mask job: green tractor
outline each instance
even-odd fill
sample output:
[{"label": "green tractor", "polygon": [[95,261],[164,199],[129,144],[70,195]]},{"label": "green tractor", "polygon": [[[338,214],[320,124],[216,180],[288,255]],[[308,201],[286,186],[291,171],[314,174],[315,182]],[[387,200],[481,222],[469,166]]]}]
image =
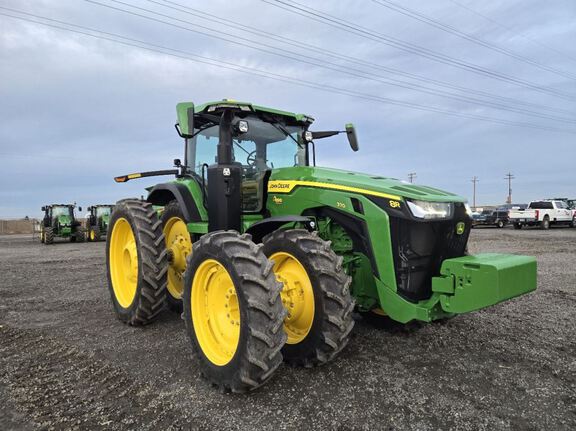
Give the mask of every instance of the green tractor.
[{"label": "green tractor", "polygon": [[467,244],[472,222],[465,199],[451,193],[390,178],[315,166],[315,142],[344,132],[354,152],[359,148],[353,125],[349,124],[343,131],[311,131],[312,117],[235,101],[225,100],[196,106],[192,103],[178,103],[176,129],[185,142],[184,162],[174,160],[175,169],[132,174],[114,178],[118,182],[156,175],[175,175],[175,179],[149,188],[146,200],[128,199],[117,202],[111,217],[107,248],[108,284],[115,312],[121,321],[134,326],[152,322],[165,307],[180,311],[202,375],[223,391],[244,392],[258,387],[267,381],[282,362],[309,367],[321,365],[335,358],[348,342],[354,325],[353,311],[385,315],[398,322],[440,320],[487,307],[536,289],[536,261],[532,257],[498,254],[467,255]]},{"label": "green tractor", "polygon": [[[80,222],[76,219],[74,211],[76,205],[70,204],[54,204],[45,206],[40,209],[45,213],[40,228],[40,239],[43,244],[53,244],[55,238],[69,239],[70,242],[81,242],[85,241],[85,234]],[[81,206],[77,210],[82,211]]]},{"label": "green tractor", "polygon": [[88,241],[93,241],[91,242],[99,241],[104,237],[106,237],[108,229],[110,216],[114,206],[110,204],[108,205],[96,205],[88,207],[89,215],[86,221],[87,237]]}]

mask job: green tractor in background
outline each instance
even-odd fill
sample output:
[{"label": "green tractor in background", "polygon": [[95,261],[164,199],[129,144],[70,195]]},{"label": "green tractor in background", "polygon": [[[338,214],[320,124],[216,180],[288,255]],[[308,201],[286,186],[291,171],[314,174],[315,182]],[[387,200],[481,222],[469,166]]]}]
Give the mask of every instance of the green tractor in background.
[{"label": "green tractor in background", "polygon": [[[532,257],[497,254],[466,255],[472,221],[466,199],[443,191],[390,178],[315,166],[315,141],[345,132],[353,151],[359,150],[354,126],[348,124],[343,131],[311,131],[312,117],[235,101],[225,100],[196,106],[192,103],[178,103],[176,129],[185,142],[184,162],[174,160],[175,169],[132,174],[114,178],[118,182],[156,175],[174,175],[176,179],[151,187],[146,200],[128,199],[117,202],[111,217],[106,251],[109,289],[115,311],[120,320],[133,326],[151,323],[165,307],[182,311],[186,329],[203,376],[224,391],[245,392],[260,386],[271,377],[282,361],[307,367],[322,365],[335,358],[348,342],[354,325],[353,310],[384,315],[399,322],[440,320],[487,307],[536,289],[536,261]],[[164,208],[159,215],[157,205]]]},{"label": "green tractor in background", "polygon": [[110,216],[115,205],[107,204],[109,205],[95,205],[88,207],[89,215],[86,221],[87,237],[88,241],[93,241],[91,242],[99,241],[104,237],[106,237],[108,229]]},{"label": "green tractor in background", "polygon": [[[40,239],[43,244],[53,244],[55,238],[69,239],[70,242],[81,242],[85,241],[85,233],[80,222],[74,215],[75,204],[54,204],[41,207],[41,209],[44,213],[40,228]],[[81,206],[77,210],[82,211]]]}]

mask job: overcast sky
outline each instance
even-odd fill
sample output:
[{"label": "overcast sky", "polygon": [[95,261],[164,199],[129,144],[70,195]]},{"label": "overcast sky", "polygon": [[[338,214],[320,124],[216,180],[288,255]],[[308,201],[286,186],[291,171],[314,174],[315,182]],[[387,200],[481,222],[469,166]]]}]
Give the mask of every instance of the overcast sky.
[{"label": "overcast sky", "polygon": [[[309,114],[316,118],[315,130],[334,129],[352,121],[358,128],[361,151],[353,154],[342,136],[317,142],[317,164],[405,179],[410,171],[417,174],[416,182],[455,192],[472,199],[472,176],[478,176],[477,204],[503,204],[507,194],[506,172],[514,173],[513,198],[516,203],[543,197],[576,196],[576,2],[572,0],[546,2],[535,0],[485,1],[457,0],[392,0],[419,14],[421,20],[449,25],[450,31],[460,31],[460,37],[368,0],[344,1],[298,1],[319,11],[316,16],[332,16],[373,34],[346,31],[272,5],[275,1],[248,0],[241,2],[172,0],[223,19],[275,35],[243,33],[237,25],[223,25],[166,7],[178,7],[166,1],[100,0],[96,2],[170,22],[172,26],[81,0],[0,0],[0,12],[72,29],[66,25],[2,9],[8,8],[177,50],[159,53],[0,15],[0,217],[39,216],[42,204],[75,201],[82,205],[112,202],[124,197],[139,196],[158,178],[116,185],[111,177],[131,172],[171,168],[172,159],[183,156],[183,144],[174,129],[176,103],[184,101],[202,102],[230,98]],[[250,70],[251,74],[199,63],[199,56]],[[384,43],[391,37],[410,45],[410,53]],[[484,120],[431,112],[429,108],[467,116],[481,116]],[[252,74],[260,72],[274,73],[281,81]],[[396,102],[414,104],[425,110],[399,106]],[[450,56],[442,64],[429,56]],[[467,70],[446,63],[465,62]],[[199,31],[228,39],[222,40],[189,30]],[[130,4],[150,11],[130,9]],[[499,124],[486,118],[515,124]]]}]

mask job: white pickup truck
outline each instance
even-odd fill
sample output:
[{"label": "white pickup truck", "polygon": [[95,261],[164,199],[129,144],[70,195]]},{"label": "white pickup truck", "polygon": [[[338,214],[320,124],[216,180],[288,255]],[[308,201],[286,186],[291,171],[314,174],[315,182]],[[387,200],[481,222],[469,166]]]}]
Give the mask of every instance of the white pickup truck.
[{"label": "white pickup truck", "polygon": [[540,200],[531,202],[526,209],[513,209],[509,211],[509,223],[513,225],[515,229],[520,229],[524,226],[538,226],[542,229],[547,229],[554,224],[563,224],[572,227],[576,227],[576,210],[571,210],[564,201],[556,200]]}]

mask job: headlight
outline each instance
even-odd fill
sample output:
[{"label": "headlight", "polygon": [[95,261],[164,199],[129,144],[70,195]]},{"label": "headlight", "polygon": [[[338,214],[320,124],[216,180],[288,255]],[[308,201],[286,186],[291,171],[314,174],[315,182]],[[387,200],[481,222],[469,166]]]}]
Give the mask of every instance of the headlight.
[{"label": "headlight", "polygon": [[433,202],[415,200],[406,202],[414,217],[425,219],[447,219],[452,217],[453,211],[453,203]]},{"label": "headlight", "polygon": [[240,120],[238,123],[238,131],[241,133],[247,133],[249,128],[248,123],[248,122],[244,120]]}]

